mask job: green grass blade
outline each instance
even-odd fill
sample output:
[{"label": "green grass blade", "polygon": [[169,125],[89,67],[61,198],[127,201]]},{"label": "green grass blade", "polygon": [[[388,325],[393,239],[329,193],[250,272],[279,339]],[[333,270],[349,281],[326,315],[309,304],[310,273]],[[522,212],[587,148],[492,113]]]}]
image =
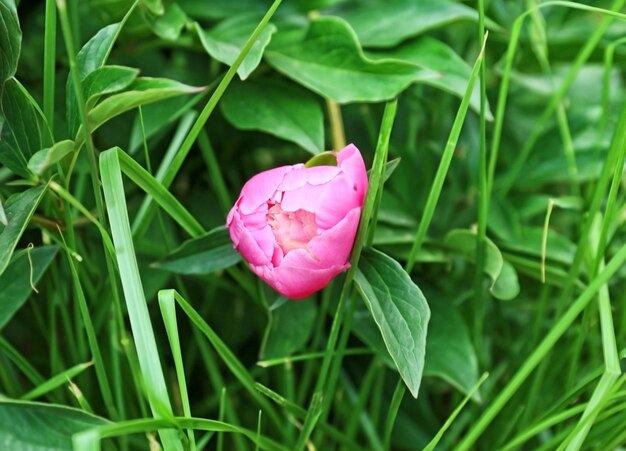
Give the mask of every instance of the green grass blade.
[{"label": "green grass blade", "polygon": [[21,396],[21,400],[32,400],[42,396],[64,384],[69,383],[67,382],[94,364],[92,362],[85,362],[77,365],[66,370],[61,373],[56,375],[30,391]]},{"label": "green grass blade", "polygon": [[[100,167],[102,175],[102,182],[113,239],[115,246],[118,265],[138,358],[149,401],[153,415],[158,418],[164,412],[171,415],[172,411],[151,321],[140,276],[130,228],[120,165],[115,149],[100,154]],[[161,430],[160,434],[165,450],[182,450],[182,444],[175,431],[169,430]]]},{"label": "green grass blade", "polygon": [[439,165],[427,199],[411,250],[408,257],[405,268],[409,274],[413,268],[417,255],[420,250],[426,236],[427,231],[433,217],[452,158],[454,154],[461,130],[463,126],[470,102],[471,95],[475,82],[479,75],[486,43],[486,36],[471,73],[465,92],[458,110]]}]

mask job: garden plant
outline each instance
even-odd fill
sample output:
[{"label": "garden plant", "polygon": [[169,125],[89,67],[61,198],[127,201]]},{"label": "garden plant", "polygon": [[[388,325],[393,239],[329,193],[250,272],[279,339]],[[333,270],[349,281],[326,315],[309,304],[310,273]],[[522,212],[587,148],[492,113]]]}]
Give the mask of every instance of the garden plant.
[{"label": "garden plant", "polygon": [[626,448],[626,177],[626,0],[570,1],[516,0],[0,0],[0,450],[430,450],[613,450]]}]

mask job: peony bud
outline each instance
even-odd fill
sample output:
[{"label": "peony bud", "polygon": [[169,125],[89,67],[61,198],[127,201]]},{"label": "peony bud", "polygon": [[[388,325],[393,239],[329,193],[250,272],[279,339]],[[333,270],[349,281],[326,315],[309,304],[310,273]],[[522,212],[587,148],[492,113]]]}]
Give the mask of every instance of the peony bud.
[{"label": "peony bud", "polygon": [[357,231],[368,182],[365,166],[360,151],[352,143],[335,154],[337,165],[307,167],[303,164],[275,168],[256,175],[245,184],[238,199],[228,215],[227,223],[234,246],[249,263],[252,270],[278,292],[291,299],[302,299],[325,287],[331,279],[350,266],[348,262]]}]

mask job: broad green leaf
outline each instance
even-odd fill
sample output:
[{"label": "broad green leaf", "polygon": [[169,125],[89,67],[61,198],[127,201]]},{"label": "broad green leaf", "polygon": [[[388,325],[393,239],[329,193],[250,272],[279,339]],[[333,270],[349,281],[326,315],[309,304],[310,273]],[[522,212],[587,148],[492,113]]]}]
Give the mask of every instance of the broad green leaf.
[{"label": "broad green leaf", "polygon": [[[425,37],[410,41],[392,49],[366,53],[373,58],[392,58],[412,63],[419,67],[429,69],[438,73],[438,77],[425,79],[424,83],[435,87],[461,98],[463,97],[471,74],[471,66],[460,57],[453,49],[443,42],[431,37]],[[470,105],[476,112],[480,112],[480,87],[475,85],[471,95]],[[487,104],[487,118],[492,120],[492,115]]]},{"label": "broad green leaf", "polygon": [[84,79],[83,84],[84,97],[86,101],[88,109],[92,108],[96,103],[100,95],[111,94],[120,91],[128,87],[137,77],[139,73],[138,69],[121,66],[103,66],[93,71]]},{"label": "broad green leaf", "polygon": [[241,256],[233,248],[233,247],[227,227],[221,226],[210,231],[203,236],[186,241],[186,242],[168,256],[152,265],[153,267],[169,271],[180,274],[206,274],[232,266],[241,261]]},{"label": "broad green leaf", "polygon": [[35,174],[40,175],[48,168],[59,161],[74,150],[74,141],[70,140],[64,140],[56,143],[51,147],[40,150],[33,155],[28,162],[28,169]]},{"label": "broad green leaf", "polygon": [[238,82],[232,82],[225,94],[222,101],[222,110],[226,119],[238,128],[250,130],[259,130],[296,143],[313,154],[319,153],[324,147],[324,115],[318,99],[302,88],[286,82],[272,79],[255,79],[244,83]]},{"label": "broad green leaf", "polygon": [[[180,83],[174,80],[151,78],[137,78],[128,88],[129,90],[121,93],[115,94],[103,100],[88,113],[88,117],[91,122],[93,131],[112,118],[139,106],[185,94],[190,94],[200,92],[206,88],[200,87],[194,87]],[[81,134],[78,138],[83,139]]]},{"label": "broad green leaf", "polygon": [[428,328],[428,338],[426,346],[426,360],[424,374],[441,377],[466,395],[476,384],[479,376],[477,359],[466,324],[457,309],[448,301],[444,299],[431,299],[431,317]]},{"label": "broad green leaf", "polygon": [[0,228],[0,276],[4,272],[8,265],[17,243],[24,231],[43,196],[47,186],[38,186],[13,195],[8,198],[4,207],[6,216],[8,220],[8,225]]},{"label": "broad green leaf", "polygon": [[7,80],[15,75],[20,54],[21,47],[22,33],[14,0],[0,0],[0,89]]},{"label": "broad green leaf", "polygon": [[[541,245],[544,233],[543,227],[532,227],[526,226],[521,229],[519,236],[511,240],[503,240],[498,242],[503,249],[519,252],[538,257],[542,256],[542,250]],[[576,250],[576,245],[567,237],[551,229],[548,229],[546,256],[547,260],[553,260],[568,265],[572,263]]]},{"label": "broad green leaf", "polygon": [[229,0],[212,0],[209,2],[203,2],[196,0],[178,0],[178,3],[181,7],[189,16],[200,19],[218,19],[227,18],[242,14],[253,12],[262,14],[267,10],[271,3],[269,0],[239,0],[235,1]]},{"label": "broad green leaf", "polygon": [[[505,262],[499,249],[489,238],[486,238],[485,253],[485,258],[483,270],[492,280],[491,291],[496,298],[503,300],[509,300],[514,298],[519,292],[519,285],[516,272],[512,266],[508,265],[507,269],[503,270]],[[444,244],[449,248],[464,255],[470,262],[475,262],[477,237],[475,232],[463,229],[453,229],[448,233],[444,239]],[[498,288],[493,290],[497,283]]]},{"label": "broad green leaf", "polygon": [[[424,376],[431,376],[440,377],[465,394],[473,388],[477,379],[477,362],[476,357],[467,328],[456,308],[449,304],[444,300],[431,300],[431,318],[428,324],[424,370]],[[353,330],[356,336],[370,347],[383,361],[390,368],[396,368],[370,312],[365,308],[357,308],[353,321]]]},{"label": "broad green leaf", "polygon": [[153,20],[151,24],[152,28],[156,35],[166,40],[174,41],[178,39],[182,31],[186,25],[189,19],[185,13],[177,3],[171,3],[166,6],[164,13]]},{"label": "broad green leaf", "polygon": [[160,15],[164,13],[164,9],[163,2],[162,0],[141,0],[141,4],[153,14],[158,15]]},{"label": "broad green leaf", "polygon": [[[230,66],[234,63],[236,59],[241,52],[246,42],[263,16],[252,12],[251,14],[242,14],[233,16],[223,21],[208,31],[204,31],[199,24],[195,23],[195,29],[205,50],[215,59]],[[245,80],[256,68],[260,62],[264,51],[276,30],[276,26],[270,23],[263,30],[238,69],[237,72],[241,80]]]},{"label": "broad green leaf", "polygon": [[421,291],[397,262],[383,253],[374,249],[367,249],[361,256],[355,278],[356,285],[369,309],[379,329],[386,346],[403,380],[413,396],[417,397],[424,367],[427,328],[430,315],[430,309]]},{"label": "broad green leaf", "polygon": [[0,276],[0,316],[0,330],[9,322],[12,317],[27,300],[32,291],[31,283],[36,285],[58,251],[58,246],[48,246],[38,247],[31,250],[27,249],[15,254],[6,269]]},{"label": "broad green leaf", "polygon": [[324,13],[340,16],[348,22],[355,31],[361,44],[365,47],[393,47],[408,38],[459,20],[477,20],[478,16],[477,12],[465,5],[446,0],[367,0],[356,2],[347,2],[329,10]]},{"label": "broad green leaf", "polygon": [[341,103],[360,102],[377,102],[395,97],[408,86],[414,82],[438,76],[436,72],[418,68],[413,64],[395,60],[382,60],[374,61],[365,57],[351,28],[344,20],[336,17],[321,17],[311,22],[308,31],[301,40],[282,41],[276,45],[272,42],[265,53],[265,57],[269,64],[282,73],[323,96]]},{"label": "broad green leaf", "polygon": [[260,359],[265,360],[286,357],[299,350],[307,343],[313,330],[316,316],[316,307],[315,303],[305,301],[301,302],[288,300],[275,309],[269,309],[269,319],[260,353]]},{"label": "broad green leaf", "polygon": [[110,423],[106,420],[80,410],[58,405],[31,402],[13,401],[0,401],[0,448],[13,451],[73,451],[72,436],[77,433],[88,429]]},{"label": "broad green leaf", "polygon": [[4,119],[2,126],[0,144],[0,163],[4,164],[16,174],[26,178],[31,178],[26,164],[34,153],[44,147],[47,142],[44,137],[41,117],[33,104],[32,100],[24,89],[13,77],[5,83],[2,95],[2,115]]},{"label": "broad green leaf", "polygon": [[4,226],[8,225],[8,219],[5,212],[2,200],[2,198],[0,198],[0,224]]},{"label": "broad green leaf", "polygon": [[[116,23],[106,26],[101,29],[81,48],[76,57],[76,62],[80,75],[82,81],[91,73],[104,65],[112,48],[120,29],[120,24]],[[70,75],[68,77],[66,87],[66,113],[68,126],[68,130],[71,136],[75,135],[80,125],[79,111],[75,95],[74,85]]]}]

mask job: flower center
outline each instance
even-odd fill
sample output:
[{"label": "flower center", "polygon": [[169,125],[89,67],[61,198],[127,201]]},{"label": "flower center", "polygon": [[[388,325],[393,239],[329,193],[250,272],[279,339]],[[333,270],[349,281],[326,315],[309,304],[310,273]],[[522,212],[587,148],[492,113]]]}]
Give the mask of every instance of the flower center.
[{"label": "flower center", "polygon": [[277,243],[285,255],[292,250],[302,248],[306,248],[310,240],[318,234],[315,219],[315,214],[302,209],[291,212],[282,210],[280,203],[268,203],[269,208],[267,216],[268,223],[272,231]]}]

